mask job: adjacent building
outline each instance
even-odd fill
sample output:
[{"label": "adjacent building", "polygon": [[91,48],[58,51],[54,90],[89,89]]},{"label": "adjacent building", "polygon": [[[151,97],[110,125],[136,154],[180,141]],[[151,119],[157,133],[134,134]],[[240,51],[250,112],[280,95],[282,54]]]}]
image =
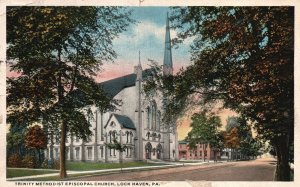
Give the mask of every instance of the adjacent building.
[{"label": "adjacent building", "polygon": [[188,142],[186,141],[180,141],[178,143],[180,144],[178,145],[179,151],[179,159],[182,160],[209,160],[220,159],[220,151],[218,150],[212,149],[212,147],[208,144],[198,144],[197,143],[196,148],[190,148]]}]

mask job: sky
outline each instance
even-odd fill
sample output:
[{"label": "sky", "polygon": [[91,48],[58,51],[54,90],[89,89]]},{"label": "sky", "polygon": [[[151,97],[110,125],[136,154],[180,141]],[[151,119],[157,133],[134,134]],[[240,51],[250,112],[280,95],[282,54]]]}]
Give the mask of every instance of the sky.
[{"label": "sky", "polygon": [[[124,75],[133,73],[134,71],[133,67],[138,64],[139,56],[139,50],[141,53],[141,62],[143,69],[147,69],[149,62],[147,59],[152,59],[156,61],[162,66],[163,61],[166,24],[167,13],[169,9],[166,7],[134,7],[132,17],[138,22],[135,24],[130,26],[127,31],[122,33],[114,42],[114,50],[117,52],[118,56],[114,63],[107,63],[103,65],[104,70],[98,74],[97,81],[101,82],[107,80],[112,79]],[[173,67],[175,72],[179,70],[179,68],[190,65],[190,57],[189,50],[192,39],[188,39],[178,46],[178,48],[172,48]],[[194,112],[199,112],[199,109],[194,109],[189,111],[177,122],[178,128],[178,139],[182,141],[190,130],[191,117]],[[218,111],[218,115],[220,116],[223,126],[226,124],[226,120],[228,116],[237,115],[233,112],[227,109]],[[171,29],[171,39],[176,37],[176,32]]]},{"label": "sky", "polygon": [[[130,74],[134,72],[134,66],[138,64],[139,58],[139,50],[141,55],[141,62],[143,69],[148,68],[150,63],[148,59],[156,60],[161,66],[163,62],[167,13],[169,11],[168,7],[129,7],[133,10],[132,17],[138,22],[135,24],[131,24],[127,30],[119,35],[120,36],[113,41],[113,48],[118,55],[114,62],[104,62],[102,71],[97,74],[96,81],[101,82],[119,77],[125,75]],[[174,72],[178,71],[181,67],[183,67],[190,65],[190,58],[189,49],[193,39],[189,39],[178,45],[178,48],[172,48],[172,55]],[[178,122],[178,139],[183,140],[190,129],[191,118],[192,114],[199,111],[199,109],[194,109],[187,112]],[[236,115],[235,113],[229,110],[222,110],[218,112],[221,119],[223,126],[226,124],[226,120],[228,116]],[[7,77],[11,77],[18,76],[18,73],[9,71],[7,67]],[[171,29],[171,39],[176,37],[176,32]]]},{"label": "sky", "polygon": [[[104,63],[102,72],[98,74],[97,81],[100,82],[114,78],[123,75],[133,73],[133,67],[138,64],[139,50],[141,54],[141,61],[143,69],[147,68],[149,63],[148,58],[157,61],[160,65],[163,62],[165,33],[166,27],[166,22],[168,7],[129,7],[133,10],[132,18],[138,22],[135,24],[131,24],[127,31],[120,34],[113,42],[113,46],[118,55],[118,56],[114,63]],[[188,40],[180,45],[177,49],[173,48],[172,50],[173,64],[176,72],[180,67],[190,65],[189,46],[192,41]],[[171,29],[171,38],[176,37],[176,32]]]}]

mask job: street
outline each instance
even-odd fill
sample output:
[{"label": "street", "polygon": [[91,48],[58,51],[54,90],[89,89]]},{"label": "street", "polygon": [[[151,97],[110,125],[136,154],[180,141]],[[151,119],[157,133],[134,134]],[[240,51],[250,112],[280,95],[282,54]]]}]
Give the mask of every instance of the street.
[{"label": "street", "polygon": [[213,164],[202,165],[196,166],[184,166],[173,168],[144,171],[128,172],[112,174],[95,176],[81,178],[75,180],[94,181],[187,181],[185,180],[192,181],[272,181],[275,170],[276,163],[275,159],[267,158],[260,159],[249,161],[229,162]]}]

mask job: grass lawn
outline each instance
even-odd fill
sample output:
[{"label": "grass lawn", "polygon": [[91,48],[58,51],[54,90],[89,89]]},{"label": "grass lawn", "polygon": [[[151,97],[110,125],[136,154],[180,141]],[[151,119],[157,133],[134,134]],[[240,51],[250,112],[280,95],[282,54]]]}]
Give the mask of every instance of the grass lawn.
[{"label": "grass lawn", "polygon": [[58,171],[48,170],[44,169],[46,170],[41,170],[27,169],[23,168],[25,169],[15,169],[7,168],[7,178],[18,177],[28,176],[37,175],[53,173],[58,173]]},{"label": "grass lawn", "polygon": [[[109,169],[121,168],[121,164],[117,163],[102,163],[96,162],[98,163],[88,162],[67,162],[67,170],[80,171],[96,170]],[[139,162],[127,162],[122,164],[122,168],[133,167],[151,166],[162,165],[162,164],[151,163]]]},{"label": "grass lawn", "polygon": [[[121,168],[121,164],[117,163],[106,163],[80,162],[67,162],[67,170],[70,171],[86,171],[95,170],[112,169]],[[7,178],[18,177],[28,176],[45,174],[54,173],[59,173],[58,171],[48,170],[46,169],[42,170],[38,170],[21,168],[19,169],[7,168]],[[122,168],[135,167],[149,166],[153,166],[162,165],[162,164],[151,163],[137,162],[127,162],[122,164]],[[41,180],[58,180],[59,178],[58,176],[55,176],[51,177],[45,177]],[[75,175],[84,175],[82,174],[72,174]]]}]

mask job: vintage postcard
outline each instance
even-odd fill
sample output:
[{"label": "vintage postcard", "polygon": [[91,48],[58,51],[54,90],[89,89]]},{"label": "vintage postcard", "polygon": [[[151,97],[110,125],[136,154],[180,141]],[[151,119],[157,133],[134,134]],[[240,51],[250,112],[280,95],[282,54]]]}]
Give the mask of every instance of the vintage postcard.
[{"label": "vintage postcard", "polygon": [[1,1],[1,45],[0,49],[1,83],[0,103],[1,141],[1,184],[8,186],[151,186],[271,186],[299,186],[297,165],[299,150],[299,126],[297,121],[299,114],[298,55],[297,50],[299,38],[299,3],[294,1],[242,1],[191,1],[187,2],[138,0],[114,2],[108,1]]}]

